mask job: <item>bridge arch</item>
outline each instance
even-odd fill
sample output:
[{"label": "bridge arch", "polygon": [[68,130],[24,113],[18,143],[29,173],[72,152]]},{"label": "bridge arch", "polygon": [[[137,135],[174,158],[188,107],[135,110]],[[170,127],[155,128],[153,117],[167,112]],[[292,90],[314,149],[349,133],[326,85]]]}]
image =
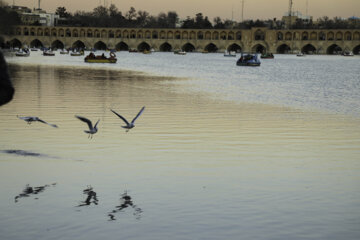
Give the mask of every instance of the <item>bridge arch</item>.
[{"label": "bridge arch", "polygon": [[326,53],[329,54],[341,54],[342,50],[343,49],[336,44],[332,44],[332,45],[328,47]]},{"label": "bridge arch", "polygon": [[283,40],[283,33],[282,32],[278,32],[277,35],[277,40]]},{"label": "bridge arch", "polygon": [[345,32],[344,36],[344,40],[349,41],[353,40],[352,39],[352,34],[348,31],[346,32]]},{"label": "bridge arch", "polygon": [[265,40],[265,32],[259,29],[254,33],[254,39],[257,40]]},{"label": "bridge arch", "polygon": [[72,44],[72,48],[77,49],[75,48],[80,49],[85,49],[85,45],[82,41],[78,40],[76,41]]},{"label": "bridge arch", "polygon": [[12,39],[9,43],[10,43],[10,47],[15,48],[21,48],[22,47],[22,43],[16,38]]},{"label": "bridge arch", "polygon": [[290,46],[287,45],[287,44],[283,44],[279,46],[278,47],[276,51],[277,53],[282,54],[286,54],[290,52],[291,50]]},{"label": "bridge arch", "polygon": [[185,32],[182,32],[182,38],[183,40],[187,40],[189,37],[189,35],[187,31],[183,31]]},{"label": "bridge arch", "polygon": [[330,41],[334,40],[335,37],[333,32],[331,31],[327,33],[327,40],[331,40]]},{"label": "bridge arch", "polygon": [[360,40],[360,33],[359,32],[355,32],[353,35],[353,40]]},{"label": "bridge arch", "polygon": [[182,50],[186,51],[187,52],[191,52],[195,51],[195,49],[194,45],[193,45],[190,43],[186,43],[186,44],[182,46]]},{"label": "bridge arch", "polygon": [[52,42],[51,47],[53,49],[63,49],[64,48],[64,44],[59,40],[56,40]]},{"label": "bridge arch", "polygon": [[172,51],[172,47],[169,43],[165,42],[166,43],[161,44],[159,48],[160,51],[164,52],[168,52]]},{"label": "bridge arch", "polygon": [[303,32],[301,36],[301,40],[309,40],[309,36],[308,32]]},{"label": "bridge arch", "polygon": [[353,53],[356,54],[360,55],[360,45],[356,46],[353,50]]},{"label": "bridge arch", "polygon": [[336,40],[339,40],[337,41],[342,40],[343,40],[343,33],[339,31],[336,33]]},{"label": "bridge arch", "polygon": [[212,33],[212,39],[214,40],[218,40],[219,38],[219,32],[216,31]]},{"label": "bridge arch", "polygon": [[308,54],[311,54],[316,52],[316,48],[311,44],[309,44],[305,45],[303,48],[302,46],[301,52]]},{"label": "bridge arch", "polygon": [[267,48],[266,50],[266,47],[261,44],[256,44],[256,45],[252,47],[251,51],[257,53],[262,53],[266,52]]},{"label": "bridge arch", "polygon": [[205,50],[209,52],[217,52],[218,49],[216,45],[212,43],[210,43],[206,45],[204,49]]},{"label": "bridge arch", "polygon": [[144,42],[143,42],[139,44],[137,48],[138,50],[138,51],[142,52],[146,50],[146,51],[150,51],[150,45],[148,43]]},{"label": "bridge arch", "polygon": [[126,43],[122,41],[118,43],[115,47],[117,51],[128,51],[129,49],[128,43],[127,45]]},{"label": "bridge arch", "polygon": [[36,39],[33,39],[35,40],[31,41],[30,45],[31,49],[33,47],[37,48],[41,48],[45,46],[43,44],[40,40]]},{"label": "bridge arch", "polygon": [[242,50],[241,46],[235,43],[232,44],[227,47],[228,52],[229,51],[241,52]]},{"label": "bridge arch", "polygon": [[94,48],[97,50],[106,50],[107,48],[106,44],[104,42],[100,41],[99,41],[94,44]]},{"label": "bridge arch", "polygon": [[290,32],[286,32],[285,36],[285,40],[292,40],[292,34]]},{"label": "bridge arch", "polygon": [[242,33],[243,32],[239,31],[237,32],[236,33],[236,40],[241,40],[242,38]]},{"label": "bridge arch", "polygon": [[325,41],[326,40],[326,36],[324,32],[320,32],[318,35],[318,40],[321,41]]}]

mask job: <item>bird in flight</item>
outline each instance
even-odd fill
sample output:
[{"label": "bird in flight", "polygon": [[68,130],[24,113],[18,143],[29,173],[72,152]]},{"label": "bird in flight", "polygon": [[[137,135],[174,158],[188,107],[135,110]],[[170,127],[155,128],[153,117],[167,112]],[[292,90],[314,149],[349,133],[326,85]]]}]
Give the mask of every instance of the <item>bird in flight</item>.
[{"label": "bird in flight", "polygon": [[142,107],[138,114],[137,114],[131,122],[130,124],[124,117],[123,117],[119,114],[114,111],[115,110],[109,109],[121,119],[125,122],[126,126],[122,126],[122,128],[128,129],[125,131],[127,132],[134,127],[135,127],[134,122],[135,124],[136,119],[141,115],[145,108],[145,107],[146,106]]},{"label": "bird in flight", "polygon": [[88,124],[89,130],[90,131],[84,130],[84,132],[89,134],[88,138],[92,138],[94,133],[95,134],[98,131],[97,126],[100,120],[100,119],[98,120],[94,126],[92,126],[92,122],[88,119],[87,118],[75,115],[75,117],[84,122]]},{"label": "bird in flight", "polygon": [[46,124],[55,128],[57,128],[57,125],[48,123],[44,121],[37,117],[32,116],[28,116],[24,117],[16,116],[20,119],[25,121],[29,124],[31,124],[31,123],[36,121]]}]

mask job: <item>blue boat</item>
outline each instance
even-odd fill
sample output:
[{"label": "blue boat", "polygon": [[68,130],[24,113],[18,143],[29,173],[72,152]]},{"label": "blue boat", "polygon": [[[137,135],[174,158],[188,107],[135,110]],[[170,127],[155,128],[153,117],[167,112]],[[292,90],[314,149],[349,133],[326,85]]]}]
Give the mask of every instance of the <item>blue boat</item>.
[{"label": "blue boat", "polygon": [[260,66],[261,63],[259,59],[257,54],[245,54],[241,53],[241,57],[238,60],[236,64],[238,65],[236,66]]}]

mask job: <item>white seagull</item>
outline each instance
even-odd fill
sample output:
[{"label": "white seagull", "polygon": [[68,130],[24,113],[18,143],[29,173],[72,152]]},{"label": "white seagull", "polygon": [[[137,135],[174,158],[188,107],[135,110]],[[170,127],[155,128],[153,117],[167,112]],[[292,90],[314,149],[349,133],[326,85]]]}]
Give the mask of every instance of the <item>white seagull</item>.
[{"label": "white seagull", "polygon": [[89,134],[88,138],[93,137],[93,133],[94,134],[98,131],[97,126],[98,122],[99,124],[100,119],[98,120],[94,126],[93,128],[92,124],[93,123],[89,120],[87,118],[75,115],[75,117],[84,122],[88,124],[89,130],[90,131],[84,130],[84,132]]},{"label": "white seagull", "polygon": [[114,111],[115,110],[110,109],[110,110],[126,123],[126,126],[122,126],[122,128],[128,129],[125,131],[127,132],[134,127],[135,127],[134,123],[139,116],[141,115],[145,108],[145,106],[144,106],[130,123],[123,117],[119,114]]},{"label": "white seagull", "polygon": [[57,125],[48,123],[44,121],[37,117],[32,116],[22,117],[21,117],[17,115],[18,118],[25,121],[29,124],[31,124],[33,122],[37,121],[51,126],[55,128],[57,128]]}]

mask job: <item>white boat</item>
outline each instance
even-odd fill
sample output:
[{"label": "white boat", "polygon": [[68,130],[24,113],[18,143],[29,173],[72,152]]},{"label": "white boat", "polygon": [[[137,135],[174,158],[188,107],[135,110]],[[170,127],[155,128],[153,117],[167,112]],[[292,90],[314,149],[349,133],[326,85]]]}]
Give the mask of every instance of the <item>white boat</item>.
[{"label": "white boat", "polygon": [[236,57],[236,52],[234,51],[227,51],[227,49],[224,53],[224,56],[227,57]]},{"label": "white boat", "polygon": [[70,56],[71,55],[72,56],[83,56],[84,55],[84,51],[79,51],[81,52],[71,52]]},{"label": "white boat", "polygon": [[60,54],[69,54],[69,51],[68,50],[64,50],[64,49],[60,51]]},{"label": "white boat", "polygon": [[43,56],[55,56],[55,53],[54,52],[50,50],[47,50],[43,52]]},{"label": "white boat", "polygon": [[345,56],[354,56],[353,52],[351,51],[344,51],[342,55]]},{"label": "white boat", "polygon": [[304,53],[300,52],[295,56],[300,57],[304,57],[306,55]]},{"label": "white boat", "polygon": [[186,55],[186,52],[182,50],[177,50],[173,52],[175,53],[173,54],[182,55]]},{"label": "white boat", "polygon": [[17,56],[22,57],[26,57],[30,56],[30,51],[27,49],[22,49],[18,51],[14,54]]},{"label": "white boat", "polygon": [[33,51],[38,51],[38,49],[34,47],[29,50]]}]

